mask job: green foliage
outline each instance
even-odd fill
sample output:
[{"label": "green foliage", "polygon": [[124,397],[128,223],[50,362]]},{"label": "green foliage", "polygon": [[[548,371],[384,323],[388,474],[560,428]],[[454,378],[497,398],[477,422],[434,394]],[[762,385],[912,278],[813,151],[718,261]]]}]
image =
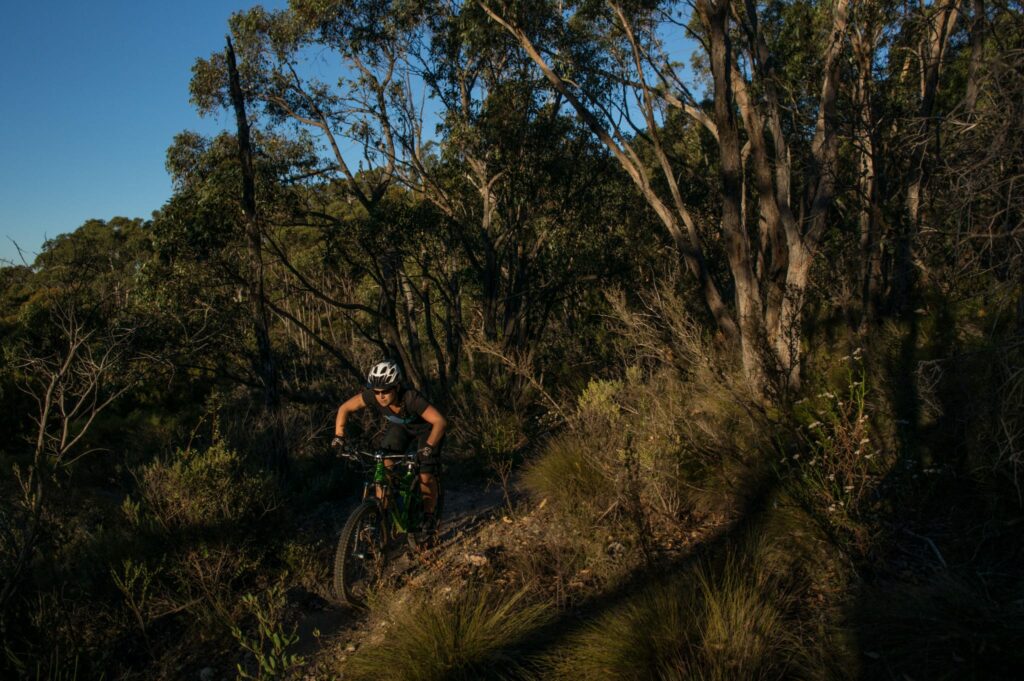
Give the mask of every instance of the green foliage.
[{"label": "green foliage", "polygon": [[256,620],[255,635],[249,633],[238,626],[232,626],[232,634],[240,646],[255,658],[255,673],[241,664],[237,664],[238,678],[263,680],[291,678],[292,671],[304,664],[306,660],[301,656],[287,651],[298,642],[295,626],[289,630],[285,628],[282,619],[286,601],[283,583],[279,582],[260,595],[247,594],[241,599],[245,609]]},{"label": "green foliage", "polygon": [[523,420],[521,415],[513,411],[495,409],[481,415],[479,426],[480,437],[477,441],[481,451],[488,457],[507,456],[523,446],[525,442]]},{"label": "green foliage", "polygon": [[[143,466],[138,475],[138,493],[145,512],[143,517],[168,531],[210,528],[226,525],[257,522],[277,505],[275,487],[270,475],[247,464],[238,453],[218,442],[203,450],[178,450],[171,456]],[[140,517],[134,502],[126,502],[125,511],[132,517]]]},{"label": "green foliage", "polygon": [[280,558],[296,581],[311,592],[326,591],[330,585],[329,562],[324,560],[324,553],[320,544],[311,544],[302,542],[298,540],[286,541],[280,552]]},{"label": "green foliage", "polygon": [[156,580],[160,569],[150,569],[145,563],[138,563],[130,559],[124,559],[121,570],[111,569],[110,574],[117,588],[121,592],[141,631],[145,636],[150,613],[151,603]]},{"label": "green foliage", "polygon": [[621,408],[615,401],[616,396],[623,388],[623,381],[607,380],[596,380],[590,382],[578,398],[578,411],[586,418],[614,422],[620,414]]},{"label": "green foliage", "polygon": [[519,650],[524,646],[526,637],[550,617],[550,608],[544,603],[531,602],[528,592],[505,593],[486,587],[469,585],[458,592],[433,598],[420,594],[409,600],[394,601],[388,611],[389,632],[384,641],[364,647],[352,658],[346,672],[346,678],[403,681],[429,681],[515,678],[522,670],[522,659]]},{"label": "green foliage", "polygon": [[864,364],[858,348],[849,360],[844,379],[835,388],[801,400],[795,405],[794,416],[800,425],[797,449],[791,453],[783,453],[781,470],[792,469],[799,479],[799,483],[791,488],[802,497],[807,507],[816,509],[821,517],[838,531],[856,534],[860,531],[857,513],[863,513],[865,500],[894,462],[872,442],[871,407]]}]

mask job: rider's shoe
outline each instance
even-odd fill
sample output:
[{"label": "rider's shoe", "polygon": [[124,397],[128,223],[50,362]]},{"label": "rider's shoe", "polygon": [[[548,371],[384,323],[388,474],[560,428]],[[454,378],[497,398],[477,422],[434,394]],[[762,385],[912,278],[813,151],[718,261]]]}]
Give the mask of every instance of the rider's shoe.
[{"label": "rider's shoe", "polygon": [[424,549],[433,547],[436,544],[438,535],[438,522],[436,518],[433,514],[425,514],[420,526],[419,530],[416,534],[416,542]]}]

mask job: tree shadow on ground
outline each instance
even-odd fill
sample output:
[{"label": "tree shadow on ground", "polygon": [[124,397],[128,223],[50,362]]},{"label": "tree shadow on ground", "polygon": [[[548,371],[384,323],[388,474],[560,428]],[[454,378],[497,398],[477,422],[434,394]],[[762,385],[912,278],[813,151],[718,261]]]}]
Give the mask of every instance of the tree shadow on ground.
[{"label": "tree shadow on ground", "polygon": [[1010,485],[1000,480],[988,452],[980,452],[976,435],[999,398],[996,386],[985,380],[992,346],[964,350],[956,336],[956,325],[949,301],[936,300],[929,305],[932,320],[915,313],[905,320],[897,351],[886,362],[885,377],[896,430],[896,460],[877,489],[874,543],[859,561],[861,578],[848,606],[847,623],[864,658],[862,678],[919,681],[923,679],[1016,679],[1024,662],[1019,643],[1024,639],[1024,591],[1021,578],[1024,545],[1019,530],[1012,530],[1024,517]]},{"label": "tree shadow on ground", "polygon": [[715,531],[685,553],[668,558],[656,558],[647,566],[611,588],[579,601],[574,607],[561,611],[544,625],[506,647],[506,652],[515,651],[515,658],[539,660],[563,647],[569,640],[607,613],[614,611],[642,592],[653,587],[668,585],[675,578],[704,564],[724,560],[730,547],[738,546],[747,538],[757,533],[779,483],[778,478],[769,468],[752,474],[745,480],[742,501],[732,519],[718,527]]}]

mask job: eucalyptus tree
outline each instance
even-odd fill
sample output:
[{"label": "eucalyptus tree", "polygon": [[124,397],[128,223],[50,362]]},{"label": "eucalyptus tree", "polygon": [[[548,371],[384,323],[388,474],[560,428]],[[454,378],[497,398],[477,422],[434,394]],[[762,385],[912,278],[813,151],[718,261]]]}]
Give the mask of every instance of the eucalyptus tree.
[{"label": "eucalyptus tree", "polygon": [[[394,227],[394,213],[404,211],[394,189],[400,148],[397,144],[394,99],[400,96],[401,64],[409,15],[371,3],[331,2],[296,2],[287,10],[268,12],[259,7],[232,16],[231,30],[239,61],[238,70],[245,99],[259,109],[255,112],[267,125],[304,131],[319,140],[318,163],[305,174],[309,191],[294,193],[299,200],[288,214],[276,214],[277,226],[288,224],[321,228],[326,241],[341,250],[343,259],[358,259],[361,272],[373,279],[380,293],[376,301],[341,301],[293,266],[287,244],[269,239],[268,245],[300,288],[333,305],[385,353],[398,355],[415,385],[423,384],[425,374],[415,310],[409,308],[401,236]],[[205,111],[226,105],[227,63],[218,53],[196,63],[192,85],[194,101]],[[306,70],[308,51],[325,49],[337,60],[328,66],[339,85],[331,86]],[[360,207],[362,214],[339,214],[332,197],[339,197]],[[376,329],[366,327],[366,316]]]},{"label": "eucalyptus tree", "polygon": [[[767,3],[701,0],[695,3],[635,2],[505,3],[481,0],[484,10],[509,33],[621,165],[671,235],[681,259],[696,280],[720,334],[739,349],[748,378],[763,392],[773,383],[785,389],[800,384],[800,322],[811,269],[823,237],[833,218],[839,144],[836,110],[839,70],[848,32],[849,3]],[[679,179],[688,177],[661,125],[670,111],[679,111],[702,129],[718,175],[713,213],[702,213]],[[674,55],[686,38],[696,40],[710,101],[701,101]],[[724,281],[709,261],[709,249],[720,242],[729,269]],[[790,31],[787,13],[805,14],[801,32]],[[644,162],[640,144],[648,147],[653,163]]]},{"label": "eucalyptus tree", "polygon": [[514,356],[531,347],[542,335],[554,306],[575,291],[579,282],[594,275],[605,262],[606,246],[624,216],[606,156],[581,127],[562,110],[560,96],[535,72],[530,61],[515,49],[515,43],[474,3],[437,2],[428,4],[425,43],[412,53],[429,94],[440,104],[440,139],[436,145],[410,144],[402,178],[432,203],[454,226],[480,292],[483,340]]},{"label": "eucalyptus tree", "polygon": [[[606,199],[610,178],[603,153],[562,110],[548,85],[532,73],[529,61],[509,50],[509,37],[489,23],[480,8],[433,3],[298,2],[276,13],[257,8],[233,17],[231,27],[245,100],[258,107],[260,121],[286,135],[307,133],[320,142],[319,161],[292,195],[291,211],[265,215],[278,226],[302,226],[322,230],[324,254],[352,276],[368,277],[377,288],[377,301],[350,297],[339,287],[331,290],[296,267],[287,242],[267,236],[267,245],[298,288],[334,307],[371,344],[400,357],[413,382],[421,385],[431,373],[443,382],[455,380],[475,323],[463,300],[480,299],[482,339],[514,355],[540,337],[552,314],[581,273],[597,271],[602,235],[614,232]],[[222,56],[196,62],[193,96],[203,110],[226,106],[227,66]]]},{"label": "eucalyptus tree", "polygon": [[[355,376],[359,375],[346,346],[319,329],[316,312],[305,313],[309,301],[297,300],[284,284],[289,276],[275,255],[278,242],[288,240],[298,249],[310,239],[295,230],[287,234],[275,231],[274,216],[298,202],[290,178],[306,174],[315,158],[308,140],[288,139],[255,131],[251,140],[253,149],[254,199],[259,208],[258,234],[262,270],[254,268],[253,227],[241,209],[243,185],[236,137],[226,133],[210,139],[191,133],[181,133],[169,150],[167,165],[174,181],[175,193],[157,214],[152,227],[161,261],[151,274],[154,302],[161,317],[170,321],[168,332],[180,338],[179,351],[172,362],[266,393],[267,379],[279,381],[285,397],[296,397],[295,370],[284,370],[285,350],[294,335],[314,341],[319,352]],[[275,375],[268,375],[266,361],[269,352],[276,366]],[[262,323],[257,317],[262,306],[268,316]],[[258,336],[263,323],[266,336],[262,342]]]}]

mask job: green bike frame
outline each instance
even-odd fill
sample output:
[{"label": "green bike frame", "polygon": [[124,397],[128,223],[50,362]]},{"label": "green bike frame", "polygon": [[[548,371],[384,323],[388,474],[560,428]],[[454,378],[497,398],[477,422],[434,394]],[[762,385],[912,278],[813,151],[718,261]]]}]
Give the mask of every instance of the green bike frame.
[{"label": "green bike frame", "polygon": [[[372,482],[367,482],[364,491],[363,499],[373,495],[370,484],[383,490],[382,501],[396,533],[408,533],[418,530],[422,517],[422,499],[418,489],[418,477],[412,466],[404,464],[397,464],[405,468],[404,472],[389,473],[382,459],[377,459]],[[392,484],[398,484],[394,494],[390,493]]]}]

